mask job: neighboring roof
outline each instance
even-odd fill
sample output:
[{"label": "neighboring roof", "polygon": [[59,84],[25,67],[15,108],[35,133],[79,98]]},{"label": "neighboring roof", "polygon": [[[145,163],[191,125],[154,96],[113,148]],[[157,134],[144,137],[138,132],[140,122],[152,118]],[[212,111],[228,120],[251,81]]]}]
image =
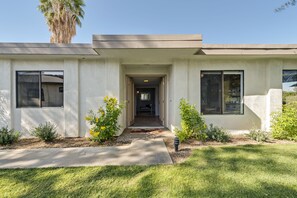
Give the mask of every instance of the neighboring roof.
[{"label": "neighboring roof", "polygon": [[205,44],[201,47],[203,48],[197,52],[196,55],[296,55],[297,53],[297,45],[295,44]]},{"label": "neighboring roof", "polygon": [[92,45],[88,44],[62,44],[42,43],[0,43],[0,55],[97,55],[97,53],[93,50]]},{"label": "neighboring roof", "polygon": [[187,35],[93,35],[93,48],[96,49],[190,49],[188,48],[200,49],[202,46],[202,35],[198,34],[191,34]]}]

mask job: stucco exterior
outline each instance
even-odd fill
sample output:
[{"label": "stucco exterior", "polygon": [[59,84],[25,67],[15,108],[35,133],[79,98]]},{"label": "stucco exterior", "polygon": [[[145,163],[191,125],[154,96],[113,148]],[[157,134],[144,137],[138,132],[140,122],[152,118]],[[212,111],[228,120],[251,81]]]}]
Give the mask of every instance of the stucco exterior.
[{"label": "stucco exterior", "polygon": [[[88,136],[89,126],[85,119],[88,111],[97,109],[99,105],[102,105],[104,96],[109,95],[117,98],[122,102],[127,101],[127,76],[153,76],[162,77],[166,85],[164,89],[164,126],[172,130],[180,124],[180,119],[178,106],[181,98],[186,98],[200,110],[201,98],[200,88],[201,84],[200,76],[202,71],[227,70],[243,70],[243,101],[244,107],[243,114],[233,115],[204,115],[205,121],[232,131],[244,131],[254,128],[260,128],[268,131],[270,127],[271,113],[280,109],[282,105],[282,70],[287,69],[297,69],[296,45],[281,46],[257,45],[232,46],[220,45],[202,45],[202,36],[195,36],[179,35],[168,40],[165,36],[152,38],[148,37],[122,37],[126,42],[121,41],[121,36],[117,37],[116,42],[111,42],[114,37],[96,37],[93,45],[54,46],[59,50],[53,50],[44,44],[28,45],[23,44],[21,47],[17,45],[0,44],[0,127],[5,126],[21,131],[24,136],[29,136],[31,129],[39,124],[50,121],[56,125],[60,135],[69,137]],[[17,108],[16,101],[16,71],[33,71],[36,70],[59,70],[64,71],[64,107]],[[118,122],[122,127],[119,134],[127,127],[127,116],[125,109]],[[108,38],[108,42],[103,39]],[[31,46],[35,50],[30,50]]]}]

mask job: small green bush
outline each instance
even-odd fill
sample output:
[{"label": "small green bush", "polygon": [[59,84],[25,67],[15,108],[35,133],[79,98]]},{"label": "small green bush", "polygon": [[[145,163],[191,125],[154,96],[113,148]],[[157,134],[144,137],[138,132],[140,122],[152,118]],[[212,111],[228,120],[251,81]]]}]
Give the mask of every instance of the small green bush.
[{"label": "small green bush", "polygon": [[206,129],[206,125],[204,120],[197,110],[195,106],[196,105],[190,105],[185,99],[181,99],[180,102],[179,106],[181,119],[181,129],[176,129],[175,132],[177,136],[180,140],[182,142],[185,140],[192,138],[195,138],[201,141],[205,141],[207,137],[204,131]]},{"label": "small green bush", "polygon": [[272,137],[276,139],[284,139],[293,140],[297,141],[297,102],[292,102],[285,105],[283,105],[283,110],[277,112],[272,115],[272,124],[271,129],[272,133]]},{"label": "small green bush", "polygon": [[269,133],[265,131],[258,129],[251,129],[249,133],[245,135],[249,138],[256,141],[261,142],[265,142],[269,140]]},{"label": "small green bush", "polygon": [[31,134],[36,137],[37,137],[42,140],[46,142],[53,142],[56,138],[57,140],[58,135],[56,131],[56,126],[53,124],[49,122],[44,123],[46,124],[41,124],[37,127],[32,130]]},{"label": "small green bush", "polygon": [[91,110],[89,114],[86,118],[87,121],[93,126],[90,131],[91,138],[90,139],[96,142],[104,142],[104,141],[112,139],[116,134],[116,132],[120,129],[120,125],[118,125],[118,119],[121,113],[124,106],[123,104],[118,104],[118,102],[116,98],[112,98],[107,96],[104,99],[105,107],[99,107],[98,114],[97,114],[92,111]]},{"label": "small green bush", "polygon": [[216,126],[213,126],[213,124],[210,124],[208,128],[206,130],[207,140],[209,141],[226,142],[230,141],[230,135],[225,131],[223,129]]},{"label": "small green bush", "polygon": [[20,137],[20,133],[16,131],[12,130],[14,129],[9,130],[8,127],[2,127],[0,130],[0,145],[8,145],[18,141],[19,137]]}]

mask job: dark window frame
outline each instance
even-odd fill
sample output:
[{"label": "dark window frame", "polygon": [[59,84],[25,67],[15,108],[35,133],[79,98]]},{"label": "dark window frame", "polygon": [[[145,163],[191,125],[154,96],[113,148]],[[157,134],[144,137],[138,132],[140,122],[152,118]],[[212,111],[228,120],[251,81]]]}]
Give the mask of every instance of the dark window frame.
[{"label": "dark window frame", "polygon": [[[243,115],[245,114],[244,101],[244,97],[245,93],[244,90],[245,85],[244,80],[244,70],[201,70],[200,73],[200,113],[204,115],[210,116],[213,115]],[[215,73],[216,72],[221,74],[222,78],[222,82],[221,101],[221,108],[222,106],[220,113],[206,114],[203,113],[202,110],[202,77],[203,72]],[[242,81],[241,79],[242,85],[242,99],[241,97],[242,103],[241,105],[242,111],[241,113],[225,113],[223,112],[224,94],[224,72],[241,72],[242,74]]]},{"label": "dark window frame", "polygon": [[281,72],[282,78],[282,104],[284,104],[283,95],[284,90],[283,87],[284,82],[283,81],[284,72],[297,72],[297,69],[282,69],[282,74]]},{"label": "dark window frame", "polygon": [[[64,70],[18,70],[16,71],[15,72],[15,79],[16,85],[15,83],[16,89],[16,108],[64,108],[64,91],[63,94],[63,104],[62,106],[58,106],[44,107],[42,105],[42,72],[63,72],[63,90],[64,88],[64,82],[65,84],[64,77]],[[22,73],[20,72],[32,72],[39,73],[39,106],[19,106],[18,101],[18,73]]]}]

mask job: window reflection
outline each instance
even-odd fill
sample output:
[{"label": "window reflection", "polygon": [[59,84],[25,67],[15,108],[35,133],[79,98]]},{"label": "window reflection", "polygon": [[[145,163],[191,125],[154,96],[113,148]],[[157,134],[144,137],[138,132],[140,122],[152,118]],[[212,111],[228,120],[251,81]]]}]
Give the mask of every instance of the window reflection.
[{"label": "window reflection", "polygon": [[202,103],[201,105],[202,113],[207,114],[220,114],[221,112],[221,103],[222,105],[221,98],[222,80],[222,76],[221,72],[203,72],[201,78],[201,82],[202,84],[201,89],[201,93]]},{"label": "window reflection", "polygon": [[243,71],[206,71],[201,73],[201,112],[204,114],[243,114],[243,106],[242,102],[243,94]]},{"label": "window reflection", "polygon": [[17,75],[17,103],[19,107],[37,107],[40,105],[39,96],[39,86],[40,76],[39,72],[18,72]]},{"label": "window reflection", "polygon": [[59,107],[63,106],[63,90],[64,76],[64,72],[60,71],[24,71],[20,72],[16,72],[17,86],[17,107]]},{"label": "window reflection", "polygon": [[42,72],[42,106],[45,107],[59,107],[63,106],[63,72]]},{"label": "window reflection", "polygon": [[286,104],[292,102],[297,101],[297,70],[284,70],[283,73],[283,82],[282,86],[283,92],[283,104]]},{"label": "window reflection", "polygon": [[224,113],[228,114],[238,114],[242,113],[241,110],[241,73],[227,72],[229,73],[224,73]]}]

